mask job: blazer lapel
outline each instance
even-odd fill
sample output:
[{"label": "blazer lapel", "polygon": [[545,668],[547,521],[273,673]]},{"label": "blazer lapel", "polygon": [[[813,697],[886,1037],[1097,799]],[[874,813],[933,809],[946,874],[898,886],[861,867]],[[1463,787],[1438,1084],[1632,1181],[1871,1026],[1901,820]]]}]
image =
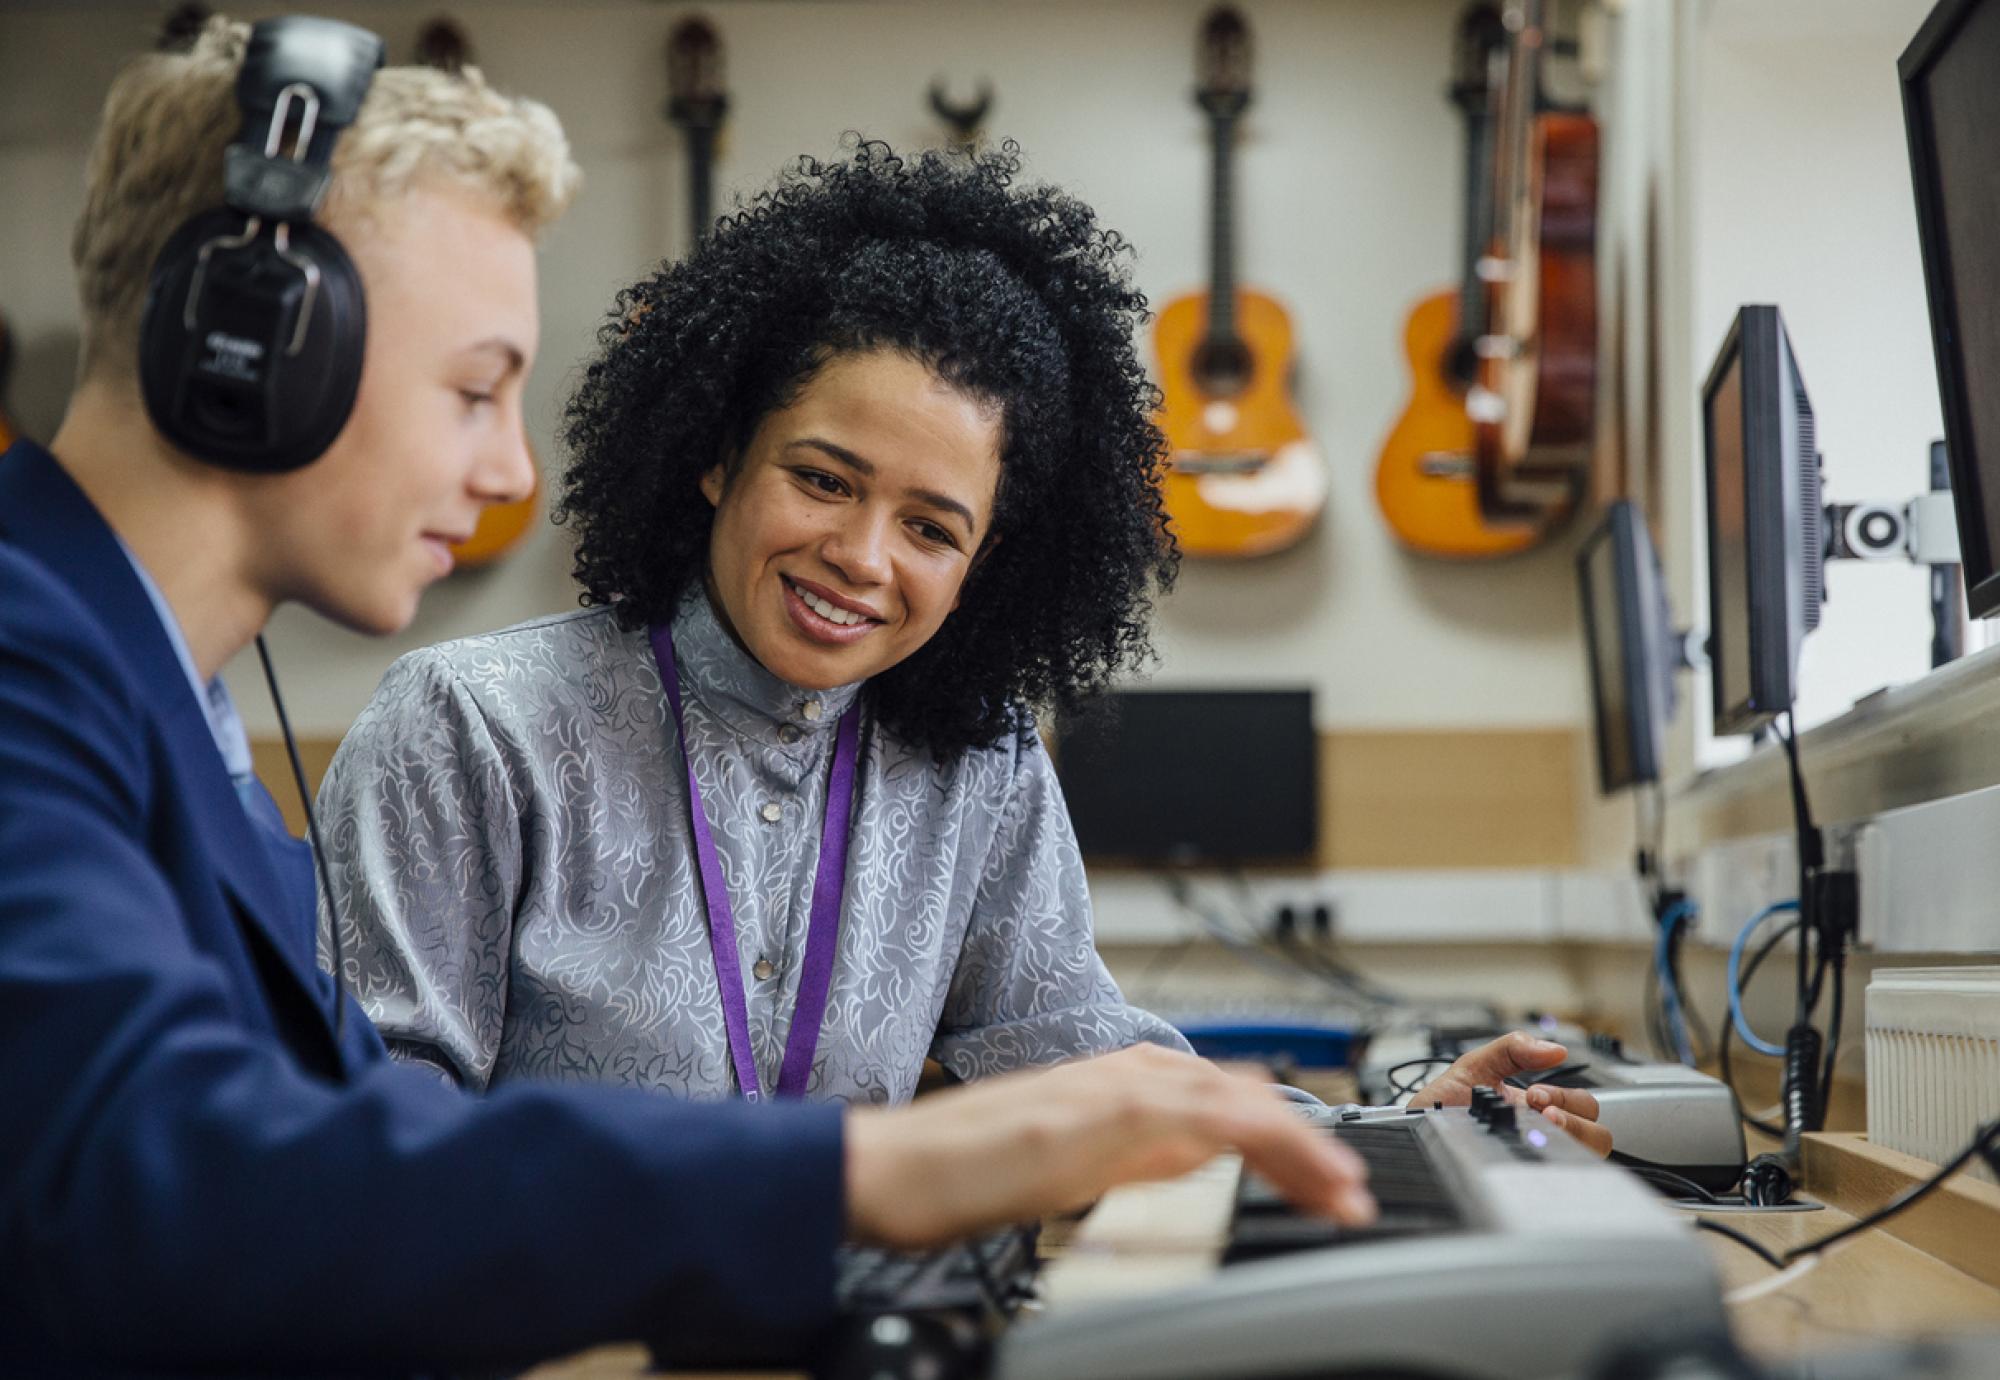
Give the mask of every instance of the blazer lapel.
[{"label": "blazer lapel", "polygon": [[164,731],[178,788],[186,795],[206,851],[240,910],[302,990],[321,1030],[332,1040],[310,942],[301,947],[299,933],[313,933],[309,862],[303,898],[296,890],[297,862],[291,887],[281,878],[275,859],[246,813],[216,747],[210,726],[151,602],[113,533],[89,500],[48,452],[25,441],[0,454],[0,530],[11,544],[33,556],[77,591],[113,638]]}]

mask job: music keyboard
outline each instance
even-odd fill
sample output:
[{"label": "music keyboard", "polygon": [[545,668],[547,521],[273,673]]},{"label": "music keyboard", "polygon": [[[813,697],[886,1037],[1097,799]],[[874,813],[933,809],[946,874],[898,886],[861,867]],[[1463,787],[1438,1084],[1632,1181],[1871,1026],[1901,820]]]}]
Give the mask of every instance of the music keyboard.
[{"label": "music keyboard", "polygon": [[1512,1380],[1579,1374],[1609,1342],[1642,1328],[1723,1326],[1722,1308],[1709,1258],[1688,1227],[1631,1176],[1595,1158],[1537,1114],[1509,1107],[1482,1117],[1465,1108],[1420,1112],[1313,1113],[1368,1161],[1383,1215],[1369,1228],[1349,1229],[1298,1216],[1228,1157],[1173,1183],[1115,1191],[1085,1220],[1067,1253],[1043,1270],[1043,1313],[1019,1318],[997,1341],[993,1374],[1001,1380],[1149,1380],[1318,1375],[1371,1370]]}]

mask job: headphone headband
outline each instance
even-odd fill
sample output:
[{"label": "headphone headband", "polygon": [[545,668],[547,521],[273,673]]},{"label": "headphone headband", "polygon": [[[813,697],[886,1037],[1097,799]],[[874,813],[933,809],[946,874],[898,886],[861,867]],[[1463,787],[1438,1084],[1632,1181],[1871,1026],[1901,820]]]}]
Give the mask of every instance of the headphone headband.
[{"label": "headphone headband", "polygon": [[[275,222],[311,219],[323,198],[329,181],[332,149],[341,131],[352,123],[385,53],[382,41],[371,32],[337,21],[301,15],[266,21],[254,26],[235,90],[245,121],[226,154],[225,200],[234,210]],[[295,111],[300,123],[291,153],[283,151],[284,135]]]}]

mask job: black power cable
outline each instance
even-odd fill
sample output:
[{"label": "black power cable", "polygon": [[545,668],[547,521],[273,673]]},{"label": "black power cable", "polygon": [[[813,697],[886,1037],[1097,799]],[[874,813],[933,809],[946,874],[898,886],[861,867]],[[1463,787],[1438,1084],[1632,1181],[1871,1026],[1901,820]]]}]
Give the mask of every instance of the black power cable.
[{"label": "black power cable", "polygon": [[1723,1236],[1741,1245],[1756,1254],[1775,1269],[1784,1269],[1785,1260],[1747,1234],[1736,1229],[1709,1219],[1697,1217],[1692,1220],[1696,1228]]},{"label": "black power cable", "polygon": [[[1790,1166],[1797,1167],[1803,1134],[1822,1129],[1832,1088],[1833,1065],[1838,1052],[1847,946],[1856,926],[1855,880],[1851,872],[1826,872],[1823,837],[1813,819],[1799,758],[1794,711],[1786,708],[1784,729],[1777,734],[1785,750],[1797,836],[1800,916],[1795,973],[1796,997],[1794,1022],[1786,1033],[1782,1100],[1784,1108],[1783,1155]],[[1832,1031],[1824,1042],[1812,1021],[1830,969],[1833,975],[1834,1007]]]},{"label": "black power cable", "polygon": [[1996,1171],[2000,1173],[2000,1118],[1979,1127],[1968,1145],[1927,1179],[1902,1194],[1883,1207],[1839,1229],[1786,1251],[1783,1258],[1786,1265],[1806,1256],[1818,1253],[1907,1209],[1933,1192],[1946,1180],[1963,1168],[1975,1158],[1983,1155]]},{"label": "black power cable", "polygon": [[1456,1061],[1451,1056],[1431,1056],[1401,1061],[1385,1071],[1384,1077],[1389,1087],[1392,1098],[1413,1094],[1420,1090],[1421,1084],[1416,1082],[1405,1083],[1398,1080],[1397,1075],[1407,1069],[1432,1066],[1448,1066]]},{"label": "black power cable", "polygon": [[1711,1190],[1680,1174],[1663,1166],[1638,1160],[1615,1150],[1610,1155],[1612,1162],[1620,1164],[1634,1174],[1656,1187],[1671,1191],[1670,1196],[1679,1199],[1694,1200],[1706,1205],[1721,1205],[1721,1200]]}]

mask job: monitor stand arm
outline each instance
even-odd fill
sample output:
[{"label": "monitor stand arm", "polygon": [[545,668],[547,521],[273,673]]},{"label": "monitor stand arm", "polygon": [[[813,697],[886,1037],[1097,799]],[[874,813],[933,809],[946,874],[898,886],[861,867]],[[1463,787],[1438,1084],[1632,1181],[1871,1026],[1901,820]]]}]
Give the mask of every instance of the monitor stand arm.
[{"label": "monitor stand arm", "polygon": [[1903,502],[1880,500],[1827,504],[1822,511],[1827,560],[1905,561],[1930,567],[1930,600],[1933,626],[1932,665],[1937,668],[1962,654],[1963,603],[1958,532],[1942,442],[1933,442],[1930,457],[1931,492]]}]

